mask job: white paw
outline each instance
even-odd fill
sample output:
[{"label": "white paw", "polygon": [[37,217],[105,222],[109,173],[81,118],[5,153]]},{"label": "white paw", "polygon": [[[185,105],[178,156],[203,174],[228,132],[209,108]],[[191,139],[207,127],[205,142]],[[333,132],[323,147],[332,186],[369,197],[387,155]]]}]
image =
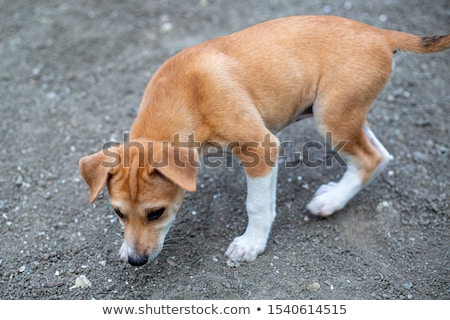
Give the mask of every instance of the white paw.
[{"label": "white paw", "polygon": [[313,198],[307,206],[307,209],[312,213],[316,215],[325,217],[331,215],[336,211],[341,209],[346,205],[347,200],[343,194],[339,192],[338,184],[333,182],[328,183],[330,184],[323,185],[318,189]]},{"label": "white paw", "polygon": [[329,182],[328,184],[321,185],[317,191],[316,191],[314,196],[318,196],[325,193],[329,192],[336,187],[337,183],[333,182]]},{"label": "white paw", "polygon": [[243,261],[250,262],[255,260],[259,254],[261,254],[265,249],[267,239],[259,240],[253,237],[249,237],[245,235],[235,238],[228,248],[225,254],[228,258],[227,263],[230,266],[236,266]]}]

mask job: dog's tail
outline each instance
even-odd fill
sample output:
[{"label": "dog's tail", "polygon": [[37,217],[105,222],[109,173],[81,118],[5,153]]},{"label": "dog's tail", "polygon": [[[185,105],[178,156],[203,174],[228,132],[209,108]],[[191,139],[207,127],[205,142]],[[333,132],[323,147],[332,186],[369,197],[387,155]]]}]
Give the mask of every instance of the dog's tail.
[{"label": "dog's tail", "polygon": [[450,48],[450,35],[433,36],[427,37],[422,37],[407,33],[398,31],[388,30],[387,35],[389,39],[393,51],[401,51],[419,53],[432,53],[441,51],[446,50]]}]

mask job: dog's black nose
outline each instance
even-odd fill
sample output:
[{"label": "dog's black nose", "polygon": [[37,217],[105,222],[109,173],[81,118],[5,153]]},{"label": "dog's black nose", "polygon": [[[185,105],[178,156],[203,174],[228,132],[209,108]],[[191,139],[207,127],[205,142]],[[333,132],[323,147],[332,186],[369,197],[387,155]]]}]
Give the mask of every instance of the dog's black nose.
[{"label": "dog's black nose", "polygon": [[129,264],[130,264],[133,266],[141,266],[147,263],[148,259],[148,256],[144,256],[138,255],[140,256],[129,256],[128,259]]}]

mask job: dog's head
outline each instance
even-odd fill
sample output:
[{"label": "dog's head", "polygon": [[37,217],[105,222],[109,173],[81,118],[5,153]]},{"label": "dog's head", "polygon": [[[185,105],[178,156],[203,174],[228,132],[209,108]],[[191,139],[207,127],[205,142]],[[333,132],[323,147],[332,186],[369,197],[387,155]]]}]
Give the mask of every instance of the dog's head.
[{"label": "dog's head", "polygon": [[141,265],[156,258],[162,248],[165,237],[172,223],[181,204],[185,190],[192,192],[196,189],[196,177],[198,166],[198,151],[192,148],[180,147],[173,147],[168,144],[157,143],[137,140],[103,150],[83,158],[79,162],[80,172],[90,189],[90,203],[94,202],[105,184],[110,196],[110,203],[124,228],[124,242],[119,253],[121,259],[133,265]]}]

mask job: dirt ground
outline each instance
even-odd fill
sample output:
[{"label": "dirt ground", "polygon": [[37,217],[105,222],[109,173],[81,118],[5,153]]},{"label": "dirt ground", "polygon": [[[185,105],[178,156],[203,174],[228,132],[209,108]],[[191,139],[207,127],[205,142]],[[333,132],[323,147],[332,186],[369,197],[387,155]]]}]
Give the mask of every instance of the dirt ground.
[{"label": "dirt ground", "polygon": [[[117,256],[122,240],[122,230],[109,205],[106,191],[94,205],[89,205],[87,188],[78,171],[78,158],[99,150],[106,141],[120,141],[132,123],[144,89],[155,70],[170,56],[185,47],[275,17],[310,14],[345,16],[381,27],[406,31],[422,35],[437,35],[450,33],[450,3],[446,0],[327,1],[323,0],[238,0],[64,1],[51,0],[17,1],[0,0],[0,134],[2,147],[0,151],[0,298],[5,299],[450,299],[449,186],[450,52],[428,55],[397,54],[395,73],[385,91],[376,102],[369,116],[373,129],[395,158],[381,176],[349,203],[345,209],[324,220],[309,215],[304,206],[322,183],[338,179],[344,170],[338,166],[280,168],[278,184],[278,213],[266,251],[256,261],[233,268],[228,267],[223,254],[231,240],[244,231],[247,220],[245,209],[245,179],[241,168],[203,169],[198,178],[198,192],[188,194],[166,241],[165,247],[156,261],[139,268],[120,262]],[[281,141],[291,141],[290,150],[298,150],[307,141],[323,141],[310,119],[290,127],[281,133]],[[92,284],[88,287],[74,287],[77,278],[83,274]],[[320,150],[315,156],[324,157]]]}]

